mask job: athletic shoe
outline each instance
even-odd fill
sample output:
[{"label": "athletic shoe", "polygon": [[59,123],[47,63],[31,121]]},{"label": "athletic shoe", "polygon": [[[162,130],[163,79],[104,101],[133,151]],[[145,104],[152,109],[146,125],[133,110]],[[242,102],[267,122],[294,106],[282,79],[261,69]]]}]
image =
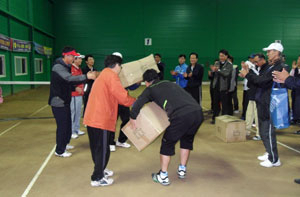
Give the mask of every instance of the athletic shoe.
[{"label": "athletic shoe", "polygon": [[271,167],[277,167],[281,165],[280,159],[278,157],[278,161],[275,163],[273,163],[268,159],[262,162],[260,162],[260,165],[264,167],[270,168]]},{"label": "athletic shoe", "polygon": [[59,157],[69,157],[73,154],[72,153],[65,151],[64,153],[60,154],[59,154],[55,152],[55,155]]},{"label": "athletic shoe", "polygon": [[67,145],[66,148],[66,150],[70,150],[75,148],[75,147],[71,145]]},{"label": "athletic shoe", "polygon": [[86,133],[80,130],[78,130],[78,136],[84,135]]},{"label": "athletic shoe", "polygon": [[256,128],[256,124],[252,124],[252,127]]},{"label": "athletic shoe", "polygon": [[117,146],[125,148],[129,148],[132,146],[130,144],[126,143],[127,142],[122,143],[118,141],[116,141],[116,146]]},{"label": "athletic shoe", "polygon": [[300,130],[298,131],[297,131],[294,133],[300,135]]},{"label": "athletic shoe", "polygon": [[78,134],[74,134],[76,133],[72,134],[71,138],[73,139],[77,139],[79,137]]},{"label": "athletic shoe", "polygon": [[185,178],[186,174],[186,170],[180,169],[178,166],[178,172],[177,170],[178,178],[183,179]]},{"label": "athletic shoe", "polygon": [[114,174],[114,172],[108,169],[105,169],[104,171],[104,175],[107,177],[115,175]]},{"label": "athletic shoe", "polygon": [[110,145],[110,150],[111,152],[115,152],[116,150],[116,146],[114,145]]},{"label": "athletic shoe", "polygon": [[267,151],[266,153],[263,153],[265,154],[257,157],[259,159],[257,160],[263,161],[268,160],[269,153],[268,155]]},{"label": "athletic shoe", "polygon": [[102,180],[91,181],[91,186],[95,187],[102,186],[107,186],[113,184],[113,179],[104,177],[105,178],[100,179]]},{"label": "athletic shoe", "polygon": [[159,173],[152,173],[152,180],[157,183],[159,183],[165,186],[171,185],[170,184],[170,182],[168,176],[167,176],[163,178],[161,177],[160,172],[162,171],[157,172]]},{"label": "athletic shoe", "polygon": [[298,184],[300,184],[300,179],[295,179],[294,182]]},{"label": "athletic shoe", "polygon": [[235,110],[234,113],[237,114],[239,113],[239,110]]},{"label": "athletic shoe", "polygon": [[259,136],[255,136],[254,135],[253,140],[257,141],[261,140],[261,137]]}]

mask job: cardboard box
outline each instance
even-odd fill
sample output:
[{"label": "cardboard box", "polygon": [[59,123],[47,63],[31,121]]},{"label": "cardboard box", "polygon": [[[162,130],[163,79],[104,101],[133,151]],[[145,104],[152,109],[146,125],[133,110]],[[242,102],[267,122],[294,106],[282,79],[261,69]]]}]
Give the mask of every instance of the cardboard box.
[{"label": "cardboard box", "polygon": [[134,84],[138,82],[141,82],[143,78],[142,77],[144,72],[149,69],[153,69],[157,71],[158,72],[160,72],[154,59],[154,58],[153,54],[150,55],[142,59],[135,61],[123,64],[122,65],[122,69],[119,75],[121,82],[124,88],[125,88]]},{"label": "cardboard box", "polygon": [[216,136],[226,142],[242,142],[246,141],[246,125],[245,121],[233,116],[225,115],[223,116],[216,117]]},{"label": "cardboard box", "polygon": [[140,152],[142,150],[154,141],[160,134],[164,132],[166,128],[170,125],[166,112],[153,102],[146,104],[141,110],[136,120],[137,120],[137,127],[134,131],[131,127],[130,122],[129,122],[121,129],[128,138],[135,146]]}]

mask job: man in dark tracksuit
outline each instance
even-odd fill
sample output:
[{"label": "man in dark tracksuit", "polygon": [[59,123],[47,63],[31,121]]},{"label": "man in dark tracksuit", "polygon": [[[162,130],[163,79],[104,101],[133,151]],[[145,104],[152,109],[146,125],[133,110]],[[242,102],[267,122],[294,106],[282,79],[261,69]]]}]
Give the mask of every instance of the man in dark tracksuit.
[{"label": "man in dark tracksuit", "polygon": [[136,128],[135,120],[144,104],[153,101],[163,109],[166,111],[169,118],[170,124],[168,128],[167,128],[163,137],[160,152],[161,170],[157,173],[153,173],[152,177],[155,182],[159,182],[163,185],[169,185],[168,172],[167,172],[170,159],[175,153],[175,145],[180,139],[181,157],[181,162],[178,169],[178,174],[179,178],[185,178],[186,172],[186,166],[190,152],[193,148],[193,143],[195,135],[203,121],[203,115],[201,107],[188,93],[175,83],[159,80],[157,72],[151,68],[143,74],[143,79],[145,82],[147,87],[135,103],[132,108],[130,121],[133,128]]},{"label": "man in dark tracksuit", "polygon": [[95,73],[89,73],[85,75],[72,76],[71,71],[71,65],[74,60],[74,56],[81,56],[75,52],[74,48],[70,47],[65,47],[63,50],[63,57],[56,60],[55,64],[52,69],[51,81],[50,86],[50,94],[48,103],[51,105],[53,114],[55,118],[57,124],[56,139],[56,150],[55,155],[62,157],[69,157],[73,155],[66,150],[74,147],[66,145],[70,142],[72,132],[71,121],[71,109],[70,111],[71,94],[73,85],[79,84],[84,82],[88,79],[95,79]]},{"label": "man in dark tracksuit", "polygon": [[198,54],[196,53],[191,53],[190,56],[190,60],[191,64],[188,67],[186,71],[186,74],[184,74],[185,79],[189,80],[188,81],[186,88],[185,88],[187,92],[191,94],[194,99],[201,105],[202,84],[202,80],[204,72],[204,70],[203,66],[197,63],[198,61]]},{"label": "man in dark tracksuit", "polygon": [[268,47],[263,49],[267,52],[269,64],[264,64],[259,72],[259,76],[253,73],[249,73],[249,68],[244,68],[241,72],[240,76],[245,78],[252,83],[256,85],[257,88],[255,98],[256,103],[259,122],[259,127],[260,135],[267,153],[263,155],[257,158],[262,161],[260,165],[264,167],[276,167],[281,165],[281,163],[278,155],[277,142],[275,130],[270,115],[270,106],[271,94],[273,82],[272,71],[281,71],[284,65],[280,59],[280,55],[283,50],[282,44],[278,43],[273,43]]}]

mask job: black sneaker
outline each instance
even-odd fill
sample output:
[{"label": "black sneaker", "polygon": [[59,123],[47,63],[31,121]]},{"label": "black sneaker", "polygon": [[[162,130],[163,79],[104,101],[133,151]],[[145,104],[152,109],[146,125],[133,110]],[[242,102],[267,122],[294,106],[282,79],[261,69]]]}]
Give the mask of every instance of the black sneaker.
[{"label": "black sneaker", "polygon": [[294,182],[298,184],[300,184],[300,179],[295,179]]},{"label": "black sneaker", "polygon": [[154,182],[159,183],[165,186],[171,185],[170,184],[170,182],[168,176],[167,176],[164,178],[163,179],[160,175],[160,171],[157,173],[152,173],[152,178]]},{"label": "black sneaker", "polygon": [[181,171],[178,167],[177,175],[178,173],[178,178],[183,179],[186,177],[186,170],[182,170],[181,168]]}]

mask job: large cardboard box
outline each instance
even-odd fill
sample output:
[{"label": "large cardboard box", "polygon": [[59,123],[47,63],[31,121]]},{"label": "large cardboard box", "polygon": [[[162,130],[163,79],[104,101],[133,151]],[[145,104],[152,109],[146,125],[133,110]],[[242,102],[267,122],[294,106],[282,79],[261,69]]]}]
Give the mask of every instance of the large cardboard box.
[{"label": "large cardboard box", "polygon": [[136,120],[137,122],[137,127],[134,131],[131,127],[130,122],[127,123],[122,129],[122,130],[128,138],[135,146],[139,151],[143,150],[146,147],[157,138],[160,134],[164,132],[166,128],[170,125],[166,112],[153,102],[146,104],[141,110]]},{"label": "large cardboard box", "polygon": [[225,115],[223,116],[216,117],[216,136],[226,142],[242,142],[246,141],[246,125],[245,121],[233,116]]},{"label": "large cardboard box", "polygon": [[144,72],[149,69],[153,69],[157,71],[158,72],[160,72],[154,59],[153,54],[150,55],[142,59],[135,61],[123,64],[122,65],[122,69],[119,75],[121,82],[124,88],[125,88],[134,84],[138,82],[142,81],[143,78],[142,77]]}]

